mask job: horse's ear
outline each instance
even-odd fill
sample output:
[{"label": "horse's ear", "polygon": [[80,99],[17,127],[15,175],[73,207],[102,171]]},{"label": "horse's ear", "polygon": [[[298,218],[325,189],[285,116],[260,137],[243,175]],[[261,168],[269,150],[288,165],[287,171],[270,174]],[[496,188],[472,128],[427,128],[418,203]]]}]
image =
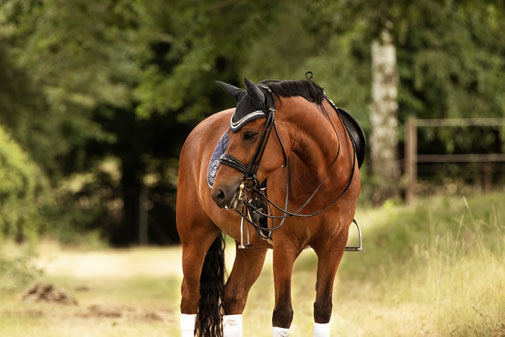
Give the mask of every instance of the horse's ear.
[{"label": "horse's ear", "polygon": [[216,81],[216,84],[227,93],[231,96],[238,102],[241,98],[245,92],[246,91],[240,88],[239,88],[227,83],[219,81]]},{"label": "horse's ear", "polygon": [[261,89],[255,84],[251,81],[249,79],[245,78],[245,82],[248,94],[253,100],[257,108],[263,108],[265,104],[265,95]]}]

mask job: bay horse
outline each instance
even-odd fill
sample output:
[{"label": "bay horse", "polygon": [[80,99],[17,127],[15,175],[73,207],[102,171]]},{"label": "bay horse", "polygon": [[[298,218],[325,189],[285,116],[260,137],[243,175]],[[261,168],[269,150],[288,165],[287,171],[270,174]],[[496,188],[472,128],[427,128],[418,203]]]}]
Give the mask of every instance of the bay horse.
[{"label": "bay horse", "polygon": [[[363,159],[364,138],[356,140],[348,126],[349,115],[334,105],[325,95],[322,88],[308,78],[294,81],[266,80],[256,84],[245,78],[246,90],[221,82],[216,83],[237,101],[237,107],[213,114],[194,128],[183,145],[179,163],[176,214],[177,228],[181,239],[183,276],[180,307],[182,336],[242,336],[242,315],[250,288],[259,276],[263,266],[267,249],[273,249],[273,264],[275,296],[275,305],[272,316],[273,336],[288,336],[293,314],[291,299],[291,280],[294,261],[304,248],[311,247],[318,256],[316,291],[314,306],[314,337],[329,336],[334,278],[345,249],[350,225],[353,221],[360,189],[359,167]],[[237,249],[232,271],[225,282],[223,232],[235,240]],[[249,229],[257,232],[249,237]]]}]

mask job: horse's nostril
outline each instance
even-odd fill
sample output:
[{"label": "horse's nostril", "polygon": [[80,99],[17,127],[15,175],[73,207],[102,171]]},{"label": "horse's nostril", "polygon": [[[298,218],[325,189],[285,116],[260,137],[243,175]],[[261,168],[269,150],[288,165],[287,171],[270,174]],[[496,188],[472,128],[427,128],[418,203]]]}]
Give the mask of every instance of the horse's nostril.
[{"label": "horse's nostril", "polygon": [[234,198],[234,194],[236,190],[236,184],[232,184],[230,185],[226,185],[214,186],[214,188],[212,192],[212,198],[217,205],[221,208],[227,209],[230,208]]},{"label": "horse's nostril", "polygon": [[225,206],[225,196],[226,198],[224,191],[221,189],[217,189],[213,194],[212,196],[214,200],[219,207],[224,208]]},{"label": "horse's nostril", "polygon": [[219,189],[218,190],[216,194],[216,199],[220,201],[221,201],[225,198],[225,194],[224,194],[223,190]]}]

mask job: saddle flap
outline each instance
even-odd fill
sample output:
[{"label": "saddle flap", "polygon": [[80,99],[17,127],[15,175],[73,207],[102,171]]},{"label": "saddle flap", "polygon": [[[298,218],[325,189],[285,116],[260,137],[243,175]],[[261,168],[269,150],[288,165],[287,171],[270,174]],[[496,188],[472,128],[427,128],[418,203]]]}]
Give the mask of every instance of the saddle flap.
[{"label": "saddle flap", "polygon": [[365,159],[366,147],[366,140],[365,135],[363,130],[359,124],[353,116],[348,112],[341,108],[337,108],[344,122],[348,132],[351,138],[354,142],[356,146],[356,153],[358,162],[358,166],[360,169]]}]

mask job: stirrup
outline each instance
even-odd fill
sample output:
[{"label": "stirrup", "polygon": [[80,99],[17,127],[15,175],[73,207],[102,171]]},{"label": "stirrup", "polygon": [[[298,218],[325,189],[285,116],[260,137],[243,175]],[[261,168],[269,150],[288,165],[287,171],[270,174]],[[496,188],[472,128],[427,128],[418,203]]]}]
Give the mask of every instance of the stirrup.
[{"label": "stirrup", "polygon": [[249,226],[246,227],[247,237],[247,242],[244,246],[244,229],[243,231],[244,223],[244,219],[245,218],[241,217],[240,232],[240,243],[238,246],[239,249],[245,249],[251,246],[250,241],[250,237]]},{"label": "stirrup", "polygon": [[354,251],[352,252],[362,251],[362,233],[360,227],[355,219],[353,219],[353,222],[356,226],[358,231],[359,241],[359,246],[347,246],[345,247],[345,251]]}]

